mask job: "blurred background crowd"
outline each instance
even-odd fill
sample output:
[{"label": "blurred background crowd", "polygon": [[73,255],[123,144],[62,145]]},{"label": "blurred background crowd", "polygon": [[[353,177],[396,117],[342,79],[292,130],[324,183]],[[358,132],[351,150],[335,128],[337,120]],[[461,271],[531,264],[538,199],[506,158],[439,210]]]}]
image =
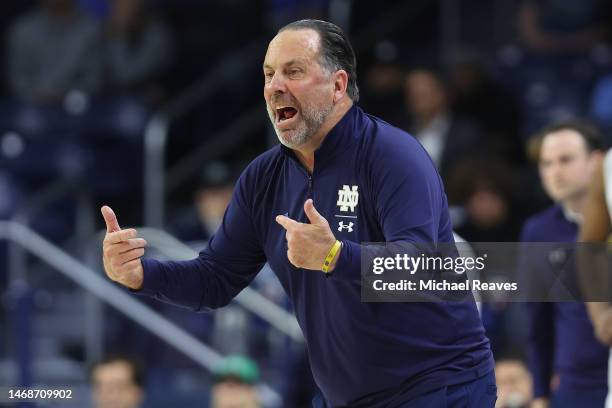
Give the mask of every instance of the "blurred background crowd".
[{"label": "blurred background crowd", "polygon": [[[245,395],[244,407],[267,406],[307,407],[315,390],[302,341],[292,333],[285,318],[258,313],[251,302],[236,302],[214,313],[201,314],[136,298],[218,353],[195,361],[131,319],[126,313],[101,301],[62,270],[66,255],[86,265],[83,276],[102,274],[99,249],[102,218],[97,211],[101,204],[111,205],[125,225],[151,227],[142,234],[152,244],[148,256],[171,257],[199,250],[219,225],[236,179],[245,164],[277,141],[264,109],[261,65],[268,41],[285,23],[302,18],[323,18],[345,28],[357,53],[362,108],[417,137],[429,152],[445,183],[456,233],[471,242],[517,241],[524,219],[551,204],[541,186],[533,156],[532,135],[547,124],[574,118],[588,119],[601,128],[607,145],[612,141],[612,5],[604,0],[410,0],[353,1],[349,0],[24,0],[0,2],[3,63],[0,68],[0,220],[23,224],[53,244],[57,254],[30,238],[22,245],[0,240],[0,384],[19,385],[48,384],[80,390],[86,407],[91,393],[98,406],[107,406],[97,391],[105,386],[123,389],[134,407],[206,406],[223,407],[223,395]],[[525,368],[527,326],[521,305],[489,304],[483,306],[483,320],[498,361],[506,360],[498,375],[530,398],[529,372]],[[292,309],[269,267],[258,275],[253,289],[281,313]],[[127,384],[104,385],[105,374],[121,379],[123,366],[135,390],[130,394]]]}]

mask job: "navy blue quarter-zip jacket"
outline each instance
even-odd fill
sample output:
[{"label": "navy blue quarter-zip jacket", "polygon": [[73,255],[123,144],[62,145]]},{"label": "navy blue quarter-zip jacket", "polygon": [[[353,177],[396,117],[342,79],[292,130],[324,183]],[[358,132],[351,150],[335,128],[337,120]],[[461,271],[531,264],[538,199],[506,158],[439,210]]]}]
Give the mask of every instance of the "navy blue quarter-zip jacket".
[{"label": "navy blue quarter-zip jacket", "polygon": [[[600,343],[595,337],[594,330],[584,303],[580,302],[533,302],[527,304],[529,320],[529,364],[533,374],[534,394],[536,398],[551,396],[550,382],[554,374],[559,375],[559,390],[571,391],[607,389],[607,377],[609,348]],[[521,242],[575,242],[578,234],[578,225],[566,217],[560,205],[555,205],[527,219],[521,234]],[[543,253],[540,258],[533,258],[530,270],[539,272],[552,270],[547,253]],[[576,280],[575,270],[569,269],[570,278]],[[560,284],[564,278],[559,278]],[[538,276],[531,276],[532,280]]]},{"label": "navy blue quarter-zip jacket", "polygon": [[[306,339],[313,375],[329,407],[392,407],[430,390],[479,378],[493,369],[493,358],[474,302],[390,303],[362,303],[360,296],[360,243],[401,241],[435,243],[453,241],[445,193],[439,176],[426,152],[412,136],[353,106],[328,135],[315,153],[314,170],[310,176],[291,150],[279,145],[262,154],[249,165],[239,179],[222,224],[198,258],[189,261],[165,262],[143,259],[144,283],[140,293],[199,311],[224,306],[247,285],[267,261],[272,267],[293,303],[297,318]],[[302,206],[311,197],[318,212],[327,219],[333,232],[344,244],[335,269],[328,278],[322,272],[296,268],[288,261],[284,229],[274,220],[279,213],[302,222],[308,222]]]}]

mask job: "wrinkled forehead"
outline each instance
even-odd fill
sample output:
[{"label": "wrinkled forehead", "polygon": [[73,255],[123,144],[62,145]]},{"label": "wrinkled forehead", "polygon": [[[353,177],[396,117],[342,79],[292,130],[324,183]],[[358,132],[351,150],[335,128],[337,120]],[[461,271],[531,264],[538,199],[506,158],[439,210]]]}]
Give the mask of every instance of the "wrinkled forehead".
[{"label": "wrinkled forehead", "polygon": [[317,61],[319,49],[319,36],[317,32],[311,29],[297,29],[299,30],[288,29],[277,34],[270,42],[264,60],[264,67],[268,66],[273,68],[284,65],[290,62],[300,62],[309,64]]}]

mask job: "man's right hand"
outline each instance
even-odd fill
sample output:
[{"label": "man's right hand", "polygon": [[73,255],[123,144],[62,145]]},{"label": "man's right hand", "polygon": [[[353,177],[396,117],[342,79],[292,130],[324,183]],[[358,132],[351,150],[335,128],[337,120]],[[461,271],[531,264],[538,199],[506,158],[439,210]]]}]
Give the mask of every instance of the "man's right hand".
[{"label": "man's right hand", "polygon": [[105,272],[110,279],[130,288],[136,290],[141,289],[143,282],[143,267],[140,259],[144,254],[144,247],[148,244],[143,238],[137,238],[137,231],[134,229],[128,229],[122,230],[119,225],[115,214],[111,208],[107,206],[102,206],[101,211],[106,224],[107,230],[103,243],[103,263]]}]

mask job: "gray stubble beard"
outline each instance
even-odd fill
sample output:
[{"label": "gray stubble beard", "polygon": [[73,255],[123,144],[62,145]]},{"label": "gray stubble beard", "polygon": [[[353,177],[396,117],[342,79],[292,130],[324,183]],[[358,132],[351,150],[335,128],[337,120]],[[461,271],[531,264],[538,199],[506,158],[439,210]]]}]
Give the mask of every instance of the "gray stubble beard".
[{"label": "gray stubble beard", "polygon": [[275,113],[268,105],[267,108],[270,119],[276,134],[281,144],[289,148],[294,149],[303,146],[312,140],[312,138],[325,122],[333,110],[333,104],[329,104],[329,105],[320,110],[310,109],[310,107],[305,106],[300,109],[300,113],[302,116],[302,121],[299,123],[298,128],[288,131],[293,133],[292,140],[290,141],[286,140],[282,135],[281,131],[277,129],[274,118]]}]

